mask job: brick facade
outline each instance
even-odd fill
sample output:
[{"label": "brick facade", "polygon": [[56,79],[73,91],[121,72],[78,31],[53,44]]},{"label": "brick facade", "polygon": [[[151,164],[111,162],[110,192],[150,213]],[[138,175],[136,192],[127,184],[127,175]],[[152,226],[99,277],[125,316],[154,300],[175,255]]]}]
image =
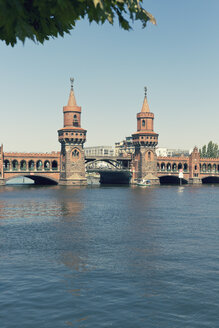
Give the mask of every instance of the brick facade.
[{"label": "brick facade", "polygon": [[155,152],[155,148],[158,143],[158,134],[154,132],[153,128],[154,114],[150,112],[149,105],[148,105],[146,93],[145,94],[143,105],[141,111],[137,115],[137,132],[132,135],[134,145],[135,149],[133,165],[133,172],[132,183],[134,184],[142,181],[143,180],[150,180],[151,184],[159,184],[159,180],[157,176],[157,157]]},{"label": "brick facade", "polygon": [[85,173],[85,159],[83,145],[86,140],[86,133],[87,131],[81,128],[81,107],[77,106],[73,89],[72,85],[69,98],[68,105],[63,107],[64,121],[64,127],[58,131],[58,137],[61,144],[60,162],[61,162],[60,174],[59,185],[86,185],[87,181]]}]

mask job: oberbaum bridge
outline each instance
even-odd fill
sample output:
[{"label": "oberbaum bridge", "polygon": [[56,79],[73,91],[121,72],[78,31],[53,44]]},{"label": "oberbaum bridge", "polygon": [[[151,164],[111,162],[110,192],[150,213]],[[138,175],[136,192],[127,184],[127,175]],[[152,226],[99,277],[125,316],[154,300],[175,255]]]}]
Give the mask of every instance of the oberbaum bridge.
[{"label": "oberbaum bridge", "polygon": [[[173,157],[157,157],[155,150],[158,143],[158,134],[154,132],[153,121],[154,123],[154,115],[149,108],[146,91],[141,111],[137,115],[137,131],[132,136],[134,149],[134,153],[124,153],[118,156],[85,156],[83,146],[86,140],[86,130],[81,127],[81,107],[77,106],[73,88],[73,79],[71,79],[71,88],[67,106],[63,106],[64,122],[64,126],[58,132],[58,139],[61,145],[61,151],[48,153],[26,153],[4,152],[2,144],[0,148],[0,185],[4,185],[8,180],[22,176],[32,179],[37,184],[82,185],[87,185],[86,171],[88,173],[95,172],[100,174],[100,183],[126,183],[135,184],[144,180],[150,180],[151,184],[156,185],[166,183],[179,183],[179,171],[183,177],[182,183],[196,184],[212,182],[219,182],[219,158],[200,158],[199,152],[196,146],[189,156]],[[95,163],[104,161],[111,165],[111,169],[95,168]]]}]

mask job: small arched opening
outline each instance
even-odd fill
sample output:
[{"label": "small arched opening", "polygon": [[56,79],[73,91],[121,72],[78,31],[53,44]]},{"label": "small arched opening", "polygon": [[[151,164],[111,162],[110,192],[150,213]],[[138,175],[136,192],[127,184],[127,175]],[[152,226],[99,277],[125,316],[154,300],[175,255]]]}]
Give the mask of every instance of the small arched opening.
[{"label": "small arched opening", "polygon": [[188,171],[188,167],[187,163],[184,163],[183,167],[183,171],[186,172]]},{"label": "small arched opening", "polygon": [[76,114],[74,114],[73,121],[73,126],[78,127],[78,118]]},{"label": "small arched opening", "polygon": [[145,120],[142,120],[142,126],[144,129],[145,125]]},{"label": "small arched opening", "polygon": [[177,167],[176,163],[173,163],[172,168],[173,171],[177,171]]},{"label": "small arched opening", "polygon": [[161,164],[161,171],[165,171],[165,163],[163,161]]},{"label": "small arched opening", "polygon": [[20,169],[21,171],[25,171],[26,169],[26,161],[24,160],[23,159],[20,163]]},{"label": "small arched opening", "polygon": [[178,166],[178,170],[182,169],[182,163],[179,163]]},{"label": "small arched opening", "polygon": [[168,161],[167,166],[167,171],[171,171],[171,165]]},{"label": "small arched opening", "polygon": [[53,160],[52,163],[52,170],[57,170],[58,168],[58,164],[56,160]]},{"label": "small arched opening", "polygon": [[30,160],[28,163],[28,169],[31,171],[33,171],[35,167],[35,164],[33,160]]},{"label": "small arched opening", "polygon": [[211,172],[212,166],[211,168],[211,164],[208,164],[207,169],[208,172]]},{"label": "small arched opening", "polygon": [[4,170],[6,171],[10,170],[10,164],[9,160],[4,160]]},{"label": "small arched opening", "polygon": [[36,164],[36,168],[39,172],[40,171],[43,169],[43,164],[41,160],[38,160]]},{"label": "small arched opening", "polygon": [[206,172],[206,165],[205,162],[202,166],[202,172]]},{"label": "small arched opening", "polygon": [[12,163],[12,169],[13,171],[17,171],[18,169],[18,161],[17,160],[13,160]]},{"label": "small arched opening", "polygon": [[48,170],[46,171],[50,170],[50,163],[47,159],[44,163],[44,170]]}]

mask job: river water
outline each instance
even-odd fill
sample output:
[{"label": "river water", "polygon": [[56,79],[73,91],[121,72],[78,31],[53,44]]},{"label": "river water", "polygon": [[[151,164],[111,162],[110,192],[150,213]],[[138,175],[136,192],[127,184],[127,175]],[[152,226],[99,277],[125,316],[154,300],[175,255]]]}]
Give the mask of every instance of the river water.
[{"label": "river water", "polygon": [[143,188],[139,187],[113,186],[79,188],[22,186],[6,186],[0,188],[0,328],[7,328],[92,328],[102,327],[125,328],[181,328],[219,327],[219,186],[203,185],[205,186],[167,186]]}]

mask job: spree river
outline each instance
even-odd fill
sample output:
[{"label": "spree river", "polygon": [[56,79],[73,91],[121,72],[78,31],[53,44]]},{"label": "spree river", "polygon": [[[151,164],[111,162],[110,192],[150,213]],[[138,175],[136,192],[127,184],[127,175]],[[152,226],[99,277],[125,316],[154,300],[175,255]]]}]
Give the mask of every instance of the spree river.
[{"label": "spree river", "polygon": [[190,186],[164,186],[147,188],[123,186],[114,186],[75,188],[61,187],[11,186],[0,187],[0,328],[7,328],[95,328],[101,327],[126,328],[181,328],[219,327],[219,185]]}]

